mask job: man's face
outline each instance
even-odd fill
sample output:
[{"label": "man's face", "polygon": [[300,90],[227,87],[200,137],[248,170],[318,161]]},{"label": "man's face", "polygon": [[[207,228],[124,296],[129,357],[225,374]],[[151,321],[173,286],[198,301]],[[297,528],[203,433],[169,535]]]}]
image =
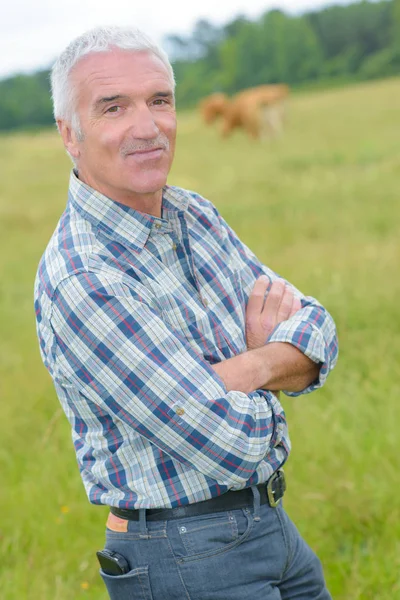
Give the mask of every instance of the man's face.
[{"label": "man's face", "polygon": [[117,201],[133,206],[139,205],[143,195],[155,195],[165,185],[174,155],[176,132],[176,118],[172,84],[167,69],[159,58],[147,52],[130,52],[114,48],[106,52],[92,54],[85,57],[75,66],[70,75],[72,84],[76,92],[76,106],[83,137],[81,141],[69,127],[60,127],[67,149],[77,161],[80,179],[95,189]]}]

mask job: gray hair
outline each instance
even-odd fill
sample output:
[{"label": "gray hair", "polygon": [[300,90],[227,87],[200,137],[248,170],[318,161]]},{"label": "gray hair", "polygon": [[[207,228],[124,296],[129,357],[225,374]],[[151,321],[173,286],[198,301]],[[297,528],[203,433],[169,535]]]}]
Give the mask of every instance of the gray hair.
[{"label": "gray hair", "polygon": [[115,47],[132,52],[147,51],[158,57],[166,67],[170,77],[173,88],[175,88],[175,82],[173,70],[165,51],[145,34],[136,28],[109,26],[107,27],[97,27],[84,33],[71,42],[58,58],[53,67],[51,74],[51,84],[54,118],[68,121],[75,132],[82,139],[82,134],[76,108],[75,90],[72,88],[69,76],[74,66],[86,55],[90,53],[105,52],[111,48]]}]

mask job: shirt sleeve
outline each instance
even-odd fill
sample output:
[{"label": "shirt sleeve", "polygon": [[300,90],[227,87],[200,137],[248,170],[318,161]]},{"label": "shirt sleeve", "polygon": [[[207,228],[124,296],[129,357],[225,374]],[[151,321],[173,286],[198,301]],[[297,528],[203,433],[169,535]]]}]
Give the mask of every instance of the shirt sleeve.
[{"label": "shirt sleeve", "polygon": [[51,323],[56,339],[56,370],[73,384],[83,396],[122,421],[173,458],[230,487],[242,485],[250,478],[262,460],[268,460],[269,452],[278,445],[286,445],[283,439],[286,426],[284,412],[273,395],[254,392],[248,395],[237,391],[227,391],[223,382],[207,362],[195,352],[186,338],[171,330],[156,311],[131,288],[100,275],[88,272],[71,275],[60,283],[53,298]]},{"label": "shirt sleeve", "polygon": [[[294,316],[278,325],[268,338],[267,343],[278,342],[290,343],[317,364],[321,365],[318,378],[310,385],[300,392],[283,392],[291,397],[311,392],[324,384],[330,371],[334,368],[338,357],[338,342],[335,324],[331,315],[317,300],[310,296],[305,296],[290,283],[285,280],[287,284],[291,286],[296,296],[301,299],[301,308]],[[284,279],[258,260],[254,253],[243,243],[214,207],[215,214],[218,218],[223,242],[232,258],[232,266],[239,275],[242,283],[246,305],[256,279],[263,274],[267,275],[271,283],[278,279]]]}]

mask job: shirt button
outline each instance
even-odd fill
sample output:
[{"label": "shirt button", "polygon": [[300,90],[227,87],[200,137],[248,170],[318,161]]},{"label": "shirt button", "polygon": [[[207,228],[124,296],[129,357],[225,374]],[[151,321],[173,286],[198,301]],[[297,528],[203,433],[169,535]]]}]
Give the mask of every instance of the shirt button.
[{"label": "shirt button", "polygon": [[206,298],[203,297],[202,300],[204,306],[206,307],[208,306],[208,302]]},{"label": "shirt button", "polygon": [[156,229],[160,229],[162,225],[160,224],[162,223],[156,222],[154,226]]},{"label": "shirt button", "polygon": [[184,414],[185,412],[186,411],[182,408],[180,407],[176,409],[176,414],[180,415],[180,416]]},{"label": "shirt button", "polygon": [[172,244],[172,248],[175,252],[177,248],[177,245],[174,243]]}]

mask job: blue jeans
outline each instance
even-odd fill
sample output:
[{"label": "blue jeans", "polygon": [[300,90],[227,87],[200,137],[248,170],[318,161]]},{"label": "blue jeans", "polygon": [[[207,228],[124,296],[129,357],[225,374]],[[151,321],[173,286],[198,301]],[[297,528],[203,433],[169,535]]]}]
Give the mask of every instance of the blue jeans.
[{"label": "blue jeans", "polygon": [[109,576],[100,571],[112,600],[332,600],[325,584],[320,561],[303,540],[281,505],[273,509],[268,504],[258,507],[256,499],[255,505],[242,509],[166,521],[147,521],[142,517],[141,522],[128,521],[128,532],[119,533],[106,529],[106,548],[121,553],[128,561],[132,571],[120,576]]}]

